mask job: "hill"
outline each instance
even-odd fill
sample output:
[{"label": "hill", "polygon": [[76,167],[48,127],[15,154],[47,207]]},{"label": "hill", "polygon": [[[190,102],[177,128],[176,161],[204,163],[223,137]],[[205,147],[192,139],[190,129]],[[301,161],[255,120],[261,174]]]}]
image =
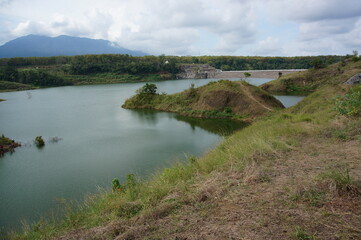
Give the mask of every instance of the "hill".
[{"label": "hill", "polygon": [[117,46],[113,43],[106,40],[75,37],[63,35],[55,37],[51,37],[35,35],[29,35],[27,36],[20,37],[6,43],[0,47],[0,58],[27,57],[37,57],[60,56],[87,55],[85,54],[127,54],[135,56],[143,56],[147,54],[139,51],[134,51]]},{"label": "hill", "polygon": [[227,80],[222,80],[215,82],[211,82],[204,86],[197,88],[190,87],[188,90],[173,95],[146,93],[143,89],[151,85],[145,85],[138,94],[127,100],[122,107],[132,109],[150,109],[174,112],[180,113],[182,115],[204,118],[231,118],[249,120],[262,115],[275,109],[279,109],[284,107],[279,101],[269,94],[259,88],[249,84],[245,81],[235,82]]},{"label": "hill", "polygon": [[270,92],[285,92],[289,93],[306,92],[312,92],[321,86],[323,86],[326,84],[338,84],[343,83],[356,74],[360,73],[361,65],[361,61],[354,61],[350,59],[346,61],[342,61],[328,66],[324,68],[314,69],[316,68],[309,69],[308,71],[304,71],[290,74],[283,76],[277,79],[266,83],[260,86],[263,89]]}]

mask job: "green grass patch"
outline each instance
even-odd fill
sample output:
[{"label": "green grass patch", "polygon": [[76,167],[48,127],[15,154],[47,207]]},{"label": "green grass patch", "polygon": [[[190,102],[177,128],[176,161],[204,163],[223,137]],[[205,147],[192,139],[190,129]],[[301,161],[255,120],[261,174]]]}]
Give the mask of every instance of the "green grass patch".
[{"label": "green grass patch", "polygon": [[316,236],[312,235],[310,235],[302,228],[298,226],[294,229],[294,230],[292,234],[291,233],[291,238],[297,240],[315,240],[317,239]]},{"label": "green grass patch", "polygon": [[0,92],[15,91],[19,91],[35,89],[37,87],[31,86],[33,85],[24,84],[13,82],[4,81],[0,81]]}]

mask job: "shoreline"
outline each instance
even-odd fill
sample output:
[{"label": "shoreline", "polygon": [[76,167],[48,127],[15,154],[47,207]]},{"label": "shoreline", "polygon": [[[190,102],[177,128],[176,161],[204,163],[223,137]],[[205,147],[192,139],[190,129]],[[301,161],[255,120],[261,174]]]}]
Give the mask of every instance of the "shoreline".
[{"label": "shoreline", "polygon": [[307,69],[279,69],[274,70],[250,70],[230,71],[225,71],[219,72],[215,74],[215,78],[245,78],[244,72],[245,74],[246,72],[251,74],[250,78],[271,78],[275,79],[279,78],[279,74],[281,71],[282,75],[282,76],[298,72],[306,71]]}]

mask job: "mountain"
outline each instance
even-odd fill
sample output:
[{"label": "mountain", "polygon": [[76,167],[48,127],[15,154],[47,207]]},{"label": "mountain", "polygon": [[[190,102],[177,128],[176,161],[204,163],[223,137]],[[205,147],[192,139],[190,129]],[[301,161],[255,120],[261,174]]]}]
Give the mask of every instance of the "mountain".
[{"label": "mountain", "polygon": [[36,57],[59,56],[66,56],[90,54],[127,54],[135,56],[143,56],[148,54],[138,51],[134,51],[124,48],[116,46],[114,43],[106,40],[75,37],[63,35],[56,37],[51,37],[35,35],[29,35],[27,36],[20,37],[6,43],[0,47],[0,58],[25,57]]}]

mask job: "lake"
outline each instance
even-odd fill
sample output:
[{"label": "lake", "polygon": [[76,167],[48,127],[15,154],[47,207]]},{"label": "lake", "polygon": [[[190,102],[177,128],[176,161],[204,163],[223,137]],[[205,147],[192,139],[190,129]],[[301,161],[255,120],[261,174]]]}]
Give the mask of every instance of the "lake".
[{"label": "lake", "polygon": [[[160,169],[171,165],[177,161],[186,161],[186,156],[200,156],[218,144],[224,136],[245,126],[241,123],[224,120],[204,120],[181,117],[176,114],[151,111],[127,110],[121,108],[122,103],[145,83],[128,83],[122,84],[60,87],[8,93],[0,93],[0,98],[8,100],[0,103],[0,133],[22,143],[23,147],[17,148],[13,154],[6,154],[0,160],[0,227],[4,229],[18,228],[21,220],[31,222],[54,212],[61,204],[62,199],[81,201],[85,195],[97,192],[99,188],[109,188],[113,178],[118,177],[122,182],[127,174],[132,173],[140,177],[146,177]],[[188,89],[193,82],[197,88],[215,79],[175,80],[156,82],[159,92],[173,93]],[[289,96],[276,96],[288,107],[298,102],[303,97]],[[39,149],[34,146],[33,139],[37,136],[42,136],[46,143],[45,148]],[[247,79],[251,83],[259,85],[272,79]]]}]

